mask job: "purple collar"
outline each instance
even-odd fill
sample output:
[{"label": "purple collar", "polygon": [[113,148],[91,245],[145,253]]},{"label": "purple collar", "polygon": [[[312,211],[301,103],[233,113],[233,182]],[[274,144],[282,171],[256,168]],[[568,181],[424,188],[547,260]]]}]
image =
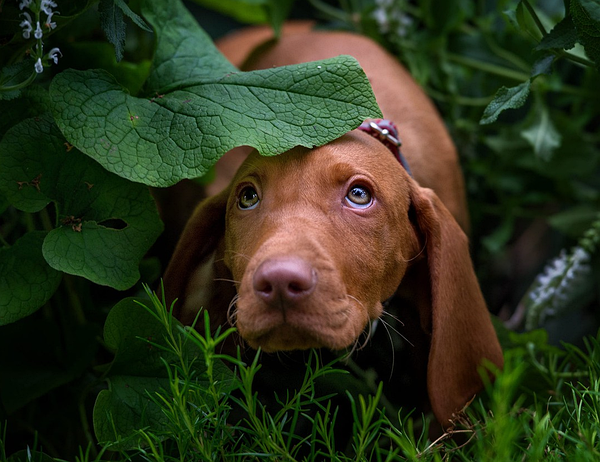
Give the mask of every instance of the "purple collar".
[{"label": "purple collar", "polygon": [[366,119],[358,128],[358,129],[367,133],[374,137],[383,143],[392,153],[408,173],[408,174],[412,176],[411,171],[405,158],[400,151],[401,141],[399,137],[397,128],[392,121],[385,119]]}]

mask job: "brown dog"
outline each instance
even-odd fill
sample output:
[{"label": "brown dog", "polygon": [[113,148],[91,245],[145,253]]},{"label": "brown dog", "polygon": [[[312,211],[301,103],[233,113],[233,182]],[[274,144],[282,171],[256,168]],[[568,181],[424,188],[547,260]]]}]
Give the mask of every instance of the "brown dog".
[{"label": "brown dog", "polygon": [[[348,54],[356,57],[368,75],[383,114],[398,125],[404,153],[415,178],[411,177],[383,143],[366,133],[355,130],[326,145],[312,150],[300,147],[268,159],[253,151],[243,162],[231,182],[224,189],[198,206],[186,227],[164,277],[168,300],[178,299],[174,314],[185,323],[191,323],[202,306],[208,311],[214,326],[232,321],[247,344],[268,352],[323,347],[336,350],[352,347],[368,325],[383,314],[383,301],[404,324],[402,333],[414,346],[412,357],[421,362],[431,408],[441,424],[447,426],[453,413],[461,409],[483,385],[478,370],[484,358],[501,367],[502,353],[472,267],[465,232],[468,220],[462,179],[455,149],[431,102],[394,58],[368,39],[347,33],[311,32],[306,24],[287,26],[279,43],[263,42],[269,38],[267,29],[250,29],[220,42],[221,50],[243,70],[285,65]],[[229,154],[229,162],[240,163],[248,151],[243,148]],[[226,177],[229,166],[220,161],[217,174]]]}]

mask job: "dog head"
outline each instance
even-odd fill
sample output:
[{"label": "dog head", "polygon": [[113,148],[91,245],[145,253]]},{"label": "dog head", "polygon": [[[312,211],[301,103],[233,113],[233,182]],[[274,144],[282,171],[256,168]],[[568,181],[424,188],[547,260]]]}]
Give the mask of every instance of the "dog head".
[{"label": "dog head", "polygon": [[482,387],[478,369],[484,357],[501,366],[502,355],[470,261],[467,238],[432,190],[420,187],[382,144],[365,133],[354,131],[329,144],[315,149],[297,148],[275,157],[263,157],[254,152],[243,163],[228,188],[199,205],[184,231],[164,278],[168,300],[180,299],[174,314],[185,323],[191,323],[200,308],[208,310],[212,323],[233,322],[242,338],[251,346],[268,352],[323,347],[338,350],[354,345],[368,323],[382,315],[382,302],[394,295],[406,274],[414,267],[425,268],[402,292],[413,291],[423,331],[430,336],[428,359],[428,389],[433,410],[440,421],[444,421]]}]

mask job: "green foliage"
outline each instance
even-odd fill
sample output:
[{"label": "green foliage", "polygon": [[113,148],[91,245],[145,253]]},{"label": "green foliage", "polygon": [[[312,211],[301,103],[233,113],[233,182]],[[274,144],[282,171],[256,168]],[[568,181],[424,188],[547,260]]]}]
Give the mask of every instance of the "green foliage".
[{"label": "green foliage", "polygon": [[[85,70],[66,69],[51,80],[49,98],[28,78],[16,85],[9,84],[0,89],[0,94],[23,94],[19,100],[8,102],[2,125],[6,131],[0,143],[0,193],[13,207],[27,213],[40,213],[45,232],[39,271],[29,279],[13,277],[14,264],[3,265],[1,278],[16,293],[34,293],[22,307],[22,297],[5,296],[0,309],[1,318],[10,323],[42,306],[58,285],[56,273],[44,267],[83,277],[93,282],[124,291],[140,279],[138,264],[162,230],[152,199],[145,188],[115,176],[151,185],[170,185],[184,178],[202,176],[225,151],[240,145],[253,145],[269,156],[298,145],[315,146],[335,138],[379,111],[365,76],[354,59],[344,58],[256,73],[240,74],[218,51],[180,2],[145,2],[144,15],[156,30],[157,45],[146,82],[146,98],[131,97],[110,72],[127,82],[126,72],[138,77],[146,65]],[[123,2],[104,1],[100,7],[100,24],[116,47],[118,61],[123,43],[123,12],[146,31],[145,22]],[[22,2],[25,17],[47,18],[49,30],[36,38],[38,47],[54,33],[52,5],[38,1]],[[77,5],[72,19],[79,19],[90,5]],[[57,62],[60,51],[56,47],[45,59]],[[35,109],[26,109],[34,96],[43,98]],[[30,37],[30,25],[22,23],[24,40]],[[15,34],[15,59],[22,44]],[[39,278],[47,274],[48,284],[40,284]],[[19,235],[16,214],[14,236]],[[34,72],[43,74],[43,66]],[[94,158],[101,166],[80,152]]]},{"label": "green foliage", "polygon": [[126,24],[123,16],[128,16],[137,26],[151,33],[150,28],[140,16],[133,12],[123,0],[100,0],[98,8],[102,28],[106,34],[108,41],[115,47],[116,61],[122,61],[126,35]]},{"label": "green foliage", "polygon": [[[204,175],[224,152],[238,145],[252,145],[266,155],[275,155],[297,145],[316,146],[332,140],[380,112],[364,73],[354,58],[346,57],[253,73],[241,73],[221,55],[181,2],[102,0],[96,9],[93,0],[21,0],[2,4],[0,62],[0,345],[4,353],[0,356],[0,420],[18,421],[27,406],[37,411],[44,401],[52,410],[31,418],[55,440],[78,446],[84,440],[97,447],[88,422],[89,401],[98,396],[94,419],[98,441],[112,441],[113,448],[128,448],[146,439],[136,431],[148,423],[164,433],[170,422],[163,414],[160,402],[144,404],[146,398],[171,385],[169,378],[182,372],[164,367],[173,357],[156,354],[164,346],[157,342],[135,349],[130,332],[152,338],[157,328],[151,322],[139,324],[132,314],[142,310],[129,299],[122,300],[107,320],[104,343],[97,334],[109,308],[124,295],[115,291],[140,292],[141,282],[154,283],[162,271],[156,258],[146,257],[163,229],[148,185],[163,186]],[[281,24],[292,2],[262,2],[260,8],[274,25]],[[213,366],[198,363],[186,373],[197,376],[209,372],[219,378],[228,371],[219,362]],[[150,370],[122,359],[142,354],[152,348]],[[57,413],[77,416],[63,426],[41,423]],[[98,361],[106,363],[114,349],[116,357],[110,366],[94,368]],[[184,346],[187,356],[197,353],[192,340]],[[76,395],[65,409],[60,394]],[[183,334],[173,327],[171,342],[180,341]],[[197,382],[194,390],[213,386]],[[71,430],[79,439],[62,437]],[[96,388],[106,380],[108,391]]]},{"label": "green foliage", "polygon": [[[140,429],[151,428],[156,434],[168,432],[170,428],[169,414],[162,411],[164,407],[173,403],[160,395],[166,391],[185,393],[186,387],[193,387],[198,392],[203,390],[212,394],[211,399],[229,391],[232,374],[216,356],[208,358],[206,353],[215,354],[206,345],[204,349],[198,347],[182,327],[160,303],[157,298],[152,296],[153,308],[146,308],[147,300],[128,298],[121,301],[111,310],[104,328],[105,345],[115,352],[115,358],[104,375],[110,386],[98,394],[94,409],[94,427],[97,440],[113,450],[131,449],[144,443],[144,436],[138,433]],[[200,399],[207,399],[196,394],[193,403],[198,404]],[[179,390],[180,380],[184,380],[183,390]]]},{"label": "green foliage", "polygon": [[[298,144],[310,146],[328,142],[379,112],[365,77],[355,61],[344,56],[323,62],[240,74],[216,50],[211,41],[179,1],[100,0],[56,0],[56,7],[38,0],[2,2],[0,66],[0,462],[23,460],[349,460],[598,460],[600,349],[598,337],[557,348],[543,328],[519,334],[497,327],[506,352],[506,368],[457,420],[454,429],[431,442],[429,417],[394,410],[378,382],[353,370],[351,360],[324,364],[314,352],[299,384],[267,401],[257,391],[262,356],[243,360],[220,355],[220,346],[232,331],[212,335],[182,328],[156,296],[145,297],[140,282],[154,283],[162,270],[146,254],[162,229],[146,185],[163,186],[204,174],[228,148],[245,144],[271,156]],[[597,307],[599,264],[600,150],[598,78],[600,20],[596,1],[540,2],[503,0],[499,2],[340,0],[339,6],[314,0],[311,15],[331,17],[330,27],[352,29],[371,36],[402,60],[439,107],[460,151],[471,205],[473,254],[492,310],[521,301],[523,319],[511,319],[512,326],[544,327],[549,319]],[[270,22],[277,31],[290,10],[293,0],[196,0],[245,22]],[[496,298],[517,265],[510,259],[531,265],[530,274],[518,273],[508,296]],[[516,246],[540,221],[553,230],[543,245],[536,238]],[[546,261],[552,262],[535,278]]]},{"label": "green foliage", "polygon": [[232,17],[240,22],[251,23],[267,23],[271,24],[276,34],[279,34],[283,22],[288,16],[291,8],[295,0],[229,0],[224,2],[219,0],[194,0],[198,3]]},{"label": "green foliage", "polygon": [[[599,58],[595,51],[600,46],[598,5],[596,1],[532,2],[527,0],[471,3],[467,6],[460,0],[447,1],[443,7],[432,8],[427,0],[415,6],[404,0],[384,1],[340,2],[342,9],[333,11],[312,0],[314,4],[334,20],[333,24],[356,30],[375,38],[402,61],[438,105],[457,145],[465,172],[471,212],[473,251],[483,288],[494,312],[511,305],[529,306],[523,294],[537,272],[563,248],[569,248],[592,224],[600,209],[600,131],[600,97],[597,90]],[[597,282],[600,266],[596,249],[590,253],[590,270],[569,281],[574,293],[543,318],[544,322],[559,316],[598,306]],[[497,285],[501,280],[514,285],[508,294]],[[522,325],[524,312],[519,311],[514,322]],[[539,231],[543,223],[546,227],[543,234]]]},{"label": "green foliage", "polygon": [[[341,362],[323,366],[316,354],[311,355],[302,384],[297,390],[279,399],[279,406],[271,409],[260,401],[253,382],[259,369],[259,352],[250,364],[218,353],[221,343],[232,333],[232,329],[212,337],[209,330],[202,334],[179,324],[155,295],[149,294],[151,298],[120,301],[111,311],[105,327],[104,338],[117,353],[105,376],[111,385],[97,397],[94,412],[94,429],[103,445],[97,456],[81,452],[79,461],[106,460],[135,460],[139,457],[162,461],[179,460],[245,460],[249,457],[295,461],[336,460],[429,461],[452,460],[565,460],[596,460],[600,452],[597,436],[600,425],[600,337],[587,339],[585,350],[568,345],[564,350],[548,347],[543,330],[524,335],[512,333],[507,343],[504,371],[495,371],[496,379],[466,411],[456,416],[455,426],[433,442],[429,440],[427,420],[419,429],[418,421],[408,417],[395,424],[388,419],[382,405],[382,386],[371,396],[348,394],[353,428],[349,446],[340,447],[334,431],[340,408],[334,408],[330,396],[319,396],[314,384],[322,377],[340,372]],[[28,453],[43,461],[52,459],[35,447],[1,460],[19,460]],[[303,434],[296,432],[302,419],[309,429]],[[235,366],[235,374],[225,367],[223,361]],[[308,411],[316,406],[316,414]]]},{"label": "green foliage", "polygon": [[481,122],[483,124],[495,122],[500,114],[507,109],[516,109],[521,107],[526,101],[530,91],[531,82],[529,80],[517,86],[509,88],[503,87],[499,89],[491,103],[485,109]]},{"label": "green foliage", "polygon": [[50,91],[56,122],[67,138],[79,149],[92,157],[108,170],[130,180],[154,186],[169,186],[182,179],[202,176],[224,153],[237,146],[251,145],[265,155],[275,155],[298,145],[311,147],[332,140],[360,124],[365,118],[378,112],[374,97],[356,60],[347,56],[320,62],[253,72],[241,73],[220,54],[184,7],[177,2],[165,3],[147,2],[144,14],[159,35],[152,68],[146,82],[146,97],[139,98],[128,95],[112,76],[103,71],[65,71],[53,80]]},{"label": "green foliage", "polygon": [[30,314],[47,302],[57,289],[61,279],[61,274],[49,266],[43,258],[42,249],[45,233],[40,231],[33,231],[21,237],[12,247],[0,249],[0,274],[5,275],[0,280],[0,304],[4,309],[0,314],[0,325],[9,324]]},{"label": "green foliage", "polygon": [[0,174],[0,189],[14,207],[25,212],[38,212],[52,202],[57,211],[55,227],[45,235],[42,251],[47,264],[55,270],[84,277],[96,283],[110,286],[121,290],[131,287],[139,278],[138,266],[141,259],[163,229],[148,189],[138,185],[134,185],[108,172],[75,149],[70,149],[65,139],[48,115],[36,118],[27,119],[11,128],[0,142],[0,162],[3,167]]}]

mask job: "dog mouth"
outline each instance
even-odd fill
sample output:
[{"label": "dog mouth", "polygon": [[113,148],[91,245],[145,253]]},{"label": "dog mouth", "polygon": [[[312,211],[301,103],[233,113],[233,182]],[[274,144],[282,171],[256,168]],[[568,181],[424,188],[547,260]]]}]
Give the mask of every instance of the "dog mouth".
[{"label": "dog mouth", "polygon": [[259,306],[244,306],[242,300],[238,300],[238,304],[242,302],[236,313],[236,326],[242,338],[254,349],[260,348],[266,352],[305,350],[312,348],[327,348],[331,350],[342,350],[354,344],[363,332],[369,320],[357,307],[350,297],[346,297],[343,301],[343,306],[338,306],[334,309],[322,309],[318,312],[303,310],[298,307],[287,309],[284,316],[282,311],[265,310]]},{"label": "dog mouth", "polygon": [[242,337],[252,348],[256,349],[260,348],[267,353],[271,353],[281,351],[306,350],[312,348],[319,348],[323,346],[323,342],[316,333],[303,329],[293,327],[288,324],[284,324],[268,329],[265,331],[242,335]]}]

